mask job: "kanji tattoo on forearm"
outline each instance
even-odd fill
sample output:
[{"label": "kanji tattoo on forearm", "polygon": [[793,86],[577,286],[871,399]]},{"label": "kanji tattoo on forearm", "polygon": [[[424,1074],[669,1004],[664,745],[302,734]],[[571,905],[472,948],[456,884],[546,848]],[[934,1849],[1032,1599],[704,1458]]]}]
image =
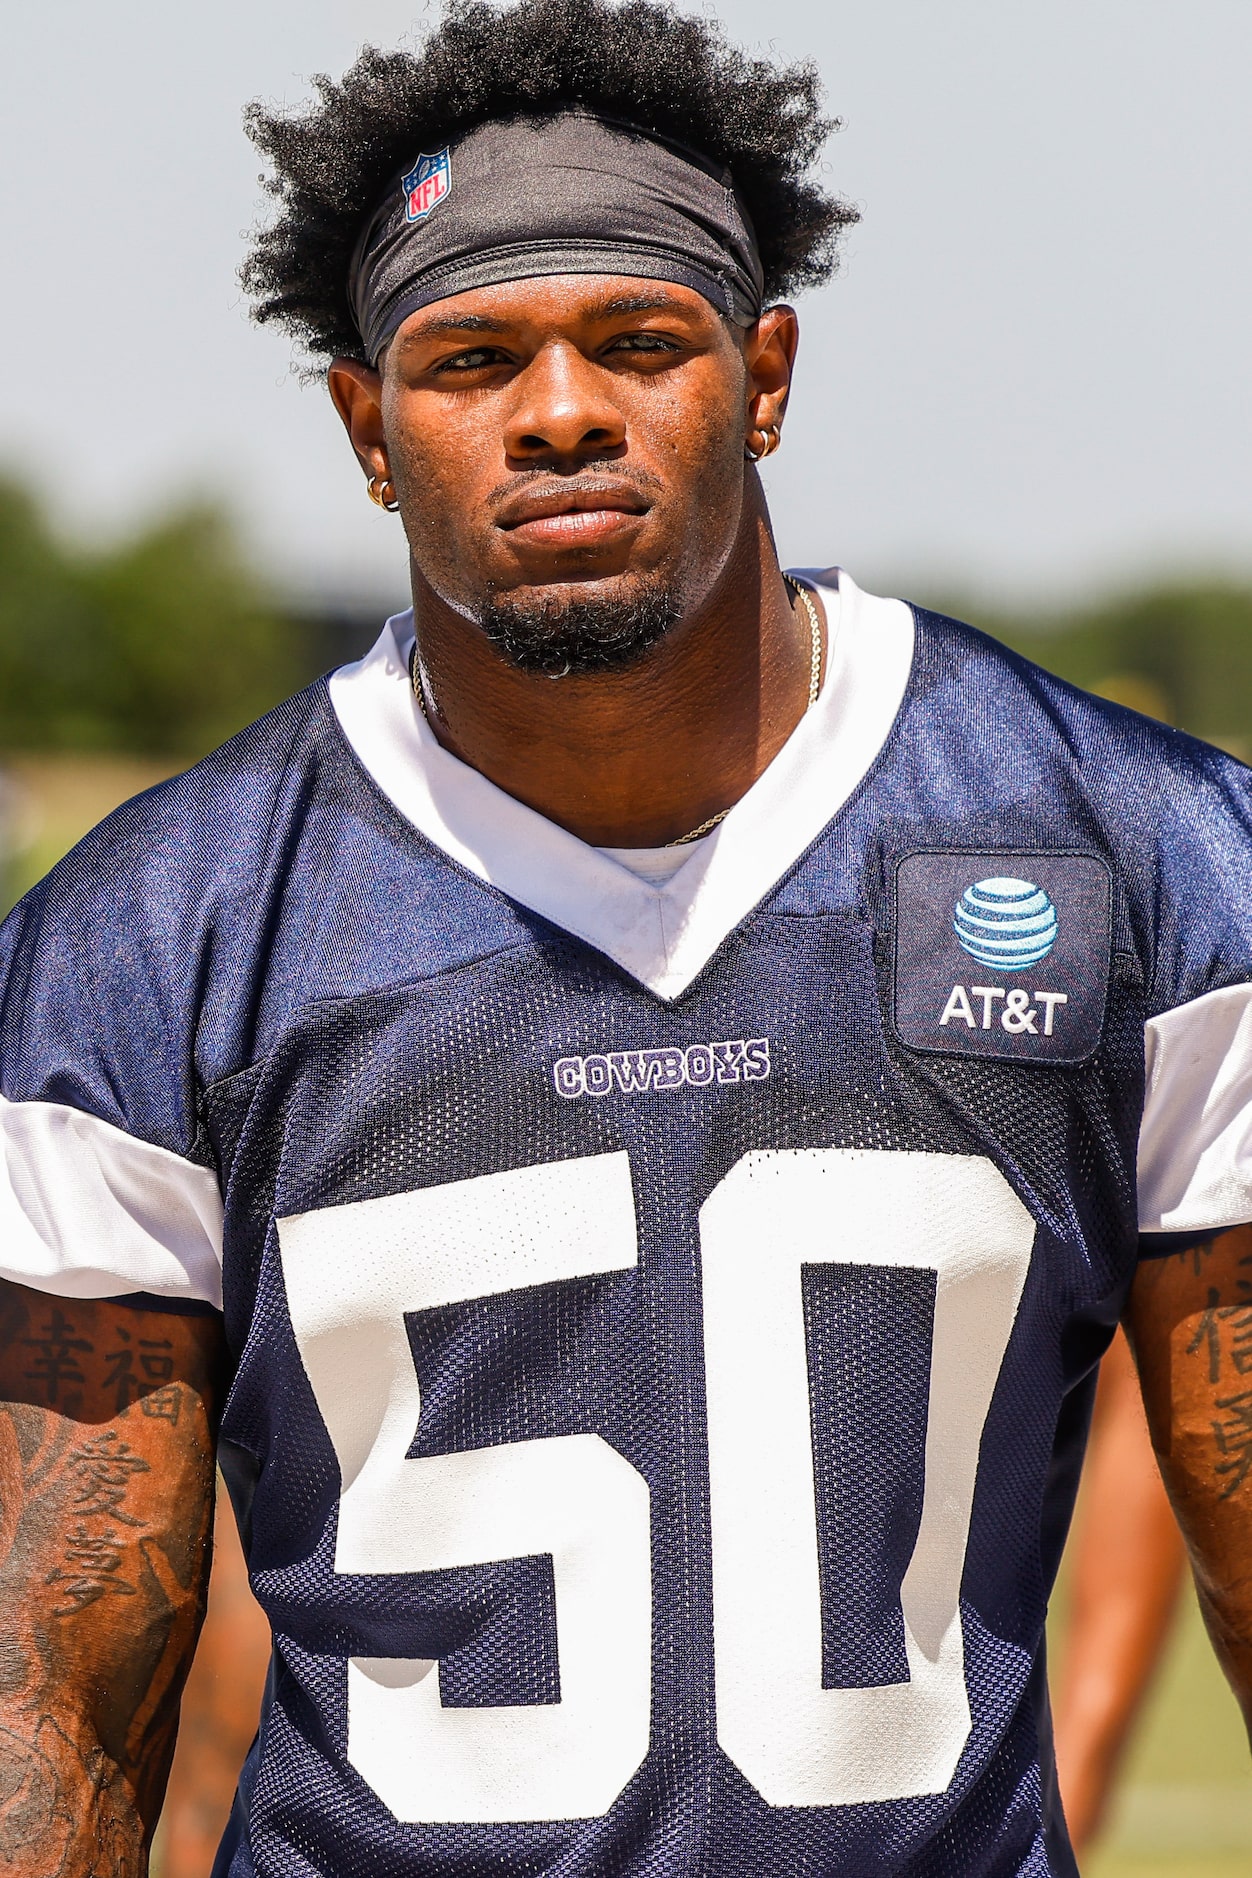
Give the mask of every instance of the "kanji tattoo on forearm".
[{"label": "kanji tattoo on forearm", "polygon": [[1252,1458],[1252,1226],[1230,1227],[1177,1253],[1142,1261],[1131,1296],[1128,1318],[1154,1445],[1182,1529],[1190,1548],[1201,1606],[1213,1640],[1252,1730]]},{"label": "kanji tattoo on forearm", "polygon": [[113,1302],[54,1299],[7,1283],[0,1286],[0,1588],[6,1611],[5,1641],[0,1647],[0,1873],[19,1878],[142,1878],[173,1748],[179,1696],[203,1613],[213,1492],[213,1447],[222,1362],[220,1329],[215,1318],[133,1310]]}]

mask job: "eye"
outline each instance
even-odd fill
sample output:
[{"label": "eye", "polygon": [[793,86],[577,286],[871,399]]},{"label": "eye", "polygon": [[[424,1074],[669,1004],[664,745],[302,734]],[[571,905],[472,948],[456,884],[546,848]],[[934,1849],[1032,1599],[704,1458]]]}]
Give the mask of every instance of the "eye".
[{"label": "eye", "polygon": [[676,352],[681,349],[674,341],[661,334],[649,331],[623,334],[609,344],[606,350],[610,352],[631,351],[664,352]]},{"label": "eye", "polygon": [[459,353],[441,361],[433,368],[436,372],[450,374],[480,370],[500,363],[505,357],[498,349],[482,347],[472,349]]}]

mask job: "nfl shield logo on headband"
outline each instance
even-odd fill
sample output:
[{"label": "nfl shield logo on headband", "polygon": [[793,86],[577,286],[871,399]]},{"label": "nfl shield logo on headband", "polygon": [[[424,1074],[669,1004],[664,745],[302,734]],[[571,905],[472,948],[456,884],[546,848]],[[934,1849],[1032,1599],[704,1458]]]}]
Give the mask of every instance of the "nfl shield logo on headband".
[{"label": "nfl shield logo on headband", "polygon": [[402,186],[406,199],[406,222],[413,223],[423,220],[450,191],[451,183],[450,150],[446,147],[432,155],[424,154],[419,156],[414,166],[402,179]]}]

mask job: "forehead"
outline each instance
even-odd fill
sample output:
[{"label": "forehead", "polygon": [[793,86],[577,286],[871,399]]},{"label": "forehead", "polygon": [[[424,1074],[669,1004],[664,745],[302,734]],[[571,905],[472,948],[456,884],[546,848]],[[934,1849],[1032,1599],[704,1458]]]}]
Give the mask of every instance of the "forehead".
[{"label": "forehead", "polygon": [[645,314],[708,328],[724,325],[724,317],[701,293],[680,284],[638,276],[571,273],[543,275],[467,290],[429,304],[409,316],[398,329],[393,345],[409,345],[460,333],[513,330],[546,331],[579,329]]}]

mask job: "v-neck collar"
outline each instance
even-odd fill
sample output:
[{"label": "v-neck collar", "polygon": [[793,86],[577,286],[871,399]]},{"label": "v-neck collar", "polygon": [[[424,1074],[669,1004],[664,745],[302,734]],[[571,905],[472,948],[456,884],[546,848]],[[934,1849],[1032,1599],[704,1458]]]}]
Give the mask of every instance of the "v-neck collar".
[{"label": "v-neck collar", "polygon": [[407,667],[413,636],[412,611],[393,616],[366,657],[333,673],[329,693],[341,729],[362,765],[402,815],[443,852],[496,889],[607,955],[659,998],[672,1001],[687,988],[720,946],[812,843],[851,795],[882,748],[905,695],[913,659],[915,620],[907,604],[863,594],[841,569],[796,572],[821,592],[827,615],[826,675],[821,694],[760,777],[669,880],[656,886],[501,790],[439,745],[416,704]]}]

